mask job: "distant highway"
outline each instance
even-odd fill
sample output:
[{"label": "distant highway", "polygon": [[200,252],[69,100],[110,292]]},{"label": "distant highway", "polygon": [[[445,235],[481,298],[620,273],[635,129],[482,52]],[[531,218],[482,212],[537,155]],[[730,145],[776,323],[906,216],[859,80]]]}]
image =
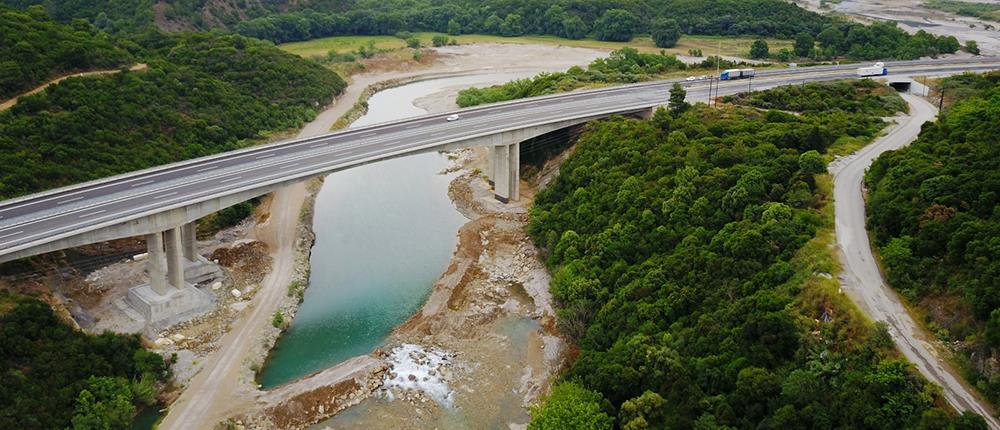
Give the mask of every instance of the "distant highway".
[{"label": "distant highway", "polygon": [[[425,116],[332,133],[316,137],[279,142],[177,163],[0,202],[0,261],[10,254],[61,239],[192,204],[272,184],[307,178],[372,162],[413,153],[432,151],[446,144],[504,131],[530,127],[576,118],[635,111],[666,103],[670,86],[676,81],[659,81],[538,97],[460,110],[461,120],[449,122],[444,119],[453,112]],[[759,71],[753,81],[753,88],[758,89],[802,82],[854,78],[857,64]],[[1000,58],[939,61],[935,60],[886,63],[891,77],[902,74],[919,75],[1000,69]],[[708,100],[708,81],[680,82],[688,87],[688,98],[693,101]],[[741,80],[721,83],[719,95],[745,92],[750,82]]]}]

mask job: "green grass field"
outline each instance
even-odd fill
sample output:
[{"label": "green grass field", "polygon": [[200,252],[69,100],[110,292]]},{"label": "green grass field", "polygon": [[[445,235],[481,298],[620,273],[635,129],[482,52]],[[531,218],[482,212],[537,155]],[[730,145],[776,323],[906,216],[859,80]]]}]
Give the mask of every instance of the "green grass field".
[{"label": "green grass field", "polygon": [[[647,52],[659,52],[661,48],[656,48],[649,36],[638,36],[630,42],[607,42],[590,39],[573,40],[551,36],[531,36],[505,37],[489,35],[462,35],[453,37],[461,44],[490,43],[541,44],[582,47],[609,50],[613,50],[628,46]],[[351,52],[374,41],[376,49],[400,49],[405,47],[405,41],[393,36],[336,36],[306,41],[281,44],[280,48],[294,54],[305,57],[324,55],[331,50],[342,52]],[[746,56],[755,38],[744,37],[690,36],[684,35],[680,40],[677,46],[666,50],[667,52],[686,55],[689,49],[701,49],[704,55],[713,55],[719,52],[721,41],[721,54],[731,56]],[[791,48],[793,40],[766,39],[773,53],[782,48]],[[430,46],[432,37],[441,33],[422,32],[413,34],[426,46]]]}]

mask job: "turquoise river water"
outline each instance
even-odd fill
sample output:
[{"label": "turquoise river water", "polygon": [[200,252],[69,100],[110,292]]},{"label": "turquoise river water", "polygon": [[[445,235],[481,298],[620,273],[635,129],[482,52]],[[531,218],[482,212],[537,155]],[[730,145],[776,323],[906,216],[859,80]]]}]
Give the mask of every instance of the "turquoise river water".
[{"label": "turquoise river water", "polygon": [[[369,353],[383,342],[392,329],[417,311],[426,299],[435,280],[446,267],[455,247],[457,230],[466,221],[455,209],[447,194],[448,185],[454,176],[438,174],[450,164],[445,157],[435,152],[380,162],[328,175],[317,197],[313,223],[316,239],[311,258],[311,279],[296,317],[278,343],[259,378],[264,388],[277,386],[334,365],[350,357]],[[506,76],[493,74],[440,79],[413,83],[379,92],[369,99],[369,112],[354,123],[353,127],[425,114],[424,110],[413,105],[413,100],[455,85],[472,85],[507,80]]]}]

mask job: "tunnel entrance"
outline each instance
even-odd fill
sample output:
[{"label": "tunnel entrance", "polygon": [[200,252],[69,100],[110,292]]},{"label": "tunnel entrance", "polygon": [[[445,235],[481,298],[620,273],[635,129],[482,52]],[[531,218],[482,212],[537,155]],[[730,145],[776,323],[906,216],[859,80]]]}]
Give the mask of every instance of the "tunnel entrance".
[{"label": "tunnel entrance", "polygon": [[908,80],[907,81],[903,81],[889,82],[889,86],[893,88],[899,92],[909,92],[911,87],[912,82]]}]

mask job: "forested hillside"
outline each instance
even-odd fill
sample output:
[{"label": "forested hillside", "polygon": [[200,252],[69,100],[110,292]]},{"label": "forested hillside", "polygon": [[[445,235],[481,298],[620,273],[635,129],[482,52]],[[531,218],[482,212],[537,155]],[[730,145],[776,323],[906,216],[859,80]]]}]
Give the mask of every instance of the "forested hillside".
[{"label": "forested hillside", "polygon": [[107,333],[92,337],[74,330],[56,317],[47,304],[34,299],[0,293],[0,429],[122,429],[130,424],[137,406],[154,404],[155,384],[167,376],[168,368],[161,356],[142,349],[138,336],[125,336]]},{"label": "forested hillside", "polygon": [[190,33],[167,35],[147,31],[141,37],[127,41],[149,67],[147,71],[120,73],[108,76],[67,79],[39,94],[23,98],[13,108],[0,112],[0,164],[6,166],[0,175],[0,199],[7,198],[153,166],[234,149],[256,142],[269,132],[295,127],[312,118],[319,107],[327,103],[346,86],[340,77],[319,65],[280,51],[271,44],[243,37]]},{"label": "forested hillside", "polygon": [[59,75],[101,68],[112,68],[127,64],[132,55],[114,44],[107,35],[85,22],[77,22],[71,26],[61,25],[51,20],[41,10],[17,11],[0,7],[0,101],[15,96]]},{"label": "forested hillside", "polygon": [[958,96],[956,103],[944,111],[936,122],[925,125],[918,140],[907,148],[885,154],[875,161],[865,180],[870,190],[869,225],[881,254],[890,284],[925,313],[926,321],[934,332],[948,341],[960,341],[960,348],[973,362],[972,381],[995,402],[1000,402],[1000,368],[989,360],[1000,355],[1000,196],[1000,74],[982,76],[968,75],[945,79],[941,83],[948,97]]},{"label": "forested hillside", "polygon": [[[953,418],[936,406],[937,391],[897,354],[885,327],[871,326],[837,290],[837,282],[828,277],[838,269],[828,245],[833,232],[824,150],[846,134],[869,139],[882,125],[878,117],[899,105],[889,97],[878,103],[827,100],[831,104],[856,107],[833,112],[802,111],[801,115],[731,106],[714,109],[675,102],[646,121],[617,118],[594,123],[585,130],[552,186],[537,195],[528,232],[549,251],[547,262],[554,274],[550,289],[558,304],[558,325],[578,343],[581,352],[543,406],[533,409],[531,429],[556,429],[586,422],[587,428],[658,429],[823,429],[986,428],[981,418],[971,414]],[[864,100],[872,89],[842,85],[848,100]],[[796,106],[773,103],[772,108],[790,110]],[[806,87],[813,97],[827,89]]]}]

